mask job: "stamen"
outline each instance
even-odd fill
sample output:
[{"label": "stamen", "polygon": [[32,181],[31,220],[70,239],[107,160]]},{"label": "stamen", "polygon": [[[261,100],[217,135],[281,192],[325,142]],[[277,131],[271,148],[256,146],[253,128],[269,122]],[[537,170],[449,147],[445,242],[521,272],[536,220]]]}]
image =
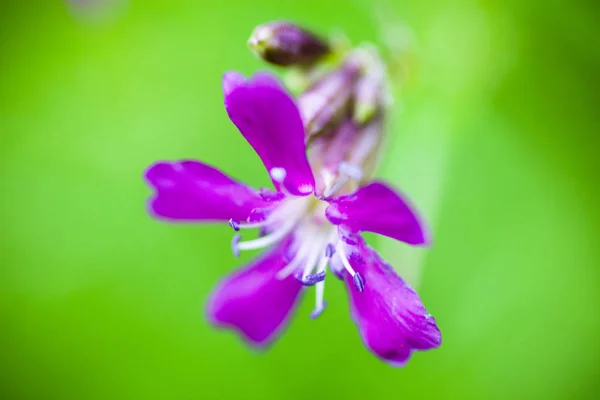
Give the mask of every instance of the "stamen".
[{"label": "stamen", "polygon": [[327,265],[330,261],[330,253],[334,252],[336,249],[331,250],[332,245],[329,242],[326,248],[325,253],[321,258],[319,262],[316,274],[310,276],[322,276],[322,280],[316,283],[315,296],[316,294],[316,303],[315,308],[311,314],[309,318],[313,319],[317,318],[323,311],[327,303],[324,300],[324,288],[325,270]]},{"label": "stamen", "polygon": [[232,219],[230,219],[228,223],[229,223],[229,226],[233,228],[235,232],[239,231],[239,222]]},{"label": "stamen", "polygon": [[359,292],[363,292],[365,285],[365,281],[363,277],[360,273],[356,273],[353,277],[353,281],[356,288]]},{"label": "stamen", "polygon": [[312,286],[320,282],[324,281],[326,276],[326,272],[322,271],[314,274],[309,274],[305,276],[295,276],[298,281],[300,281],[303,285],[308,286]]},{"label": "stamen", "polygon": [[236,232],[240,230],[241,229],[249,229],[262,228],[269,224],[271,222],[270,220],[266,220],[253,223],[241,223],[235,220],[231,219],[228,222],[229,226],[233,228]]},{"label": "stamen", "polygon": [[325,272],[326,267],[330,260],[330,258],[327,254],[327,248],[324,255],[322,255],[319,261],[317,268],[317,273]]},{"label": "stamen", "polygon": [[314,320],[315,319],[319,317],[325,309],[326,305],[327,307],[327,302],[321,302],[323,303],[319,306],[316,306],[315,308],[310,315],[310,318]]},{"label": "stamen", "polygon": [[275,244],[292,231],[296,224],[298,218],[290,218],[278,229],[271,233],[265,236],[250,241],[242,242],[238,245],[239,250],[248,250],[257,249],[269,246]]},{"label": "stamen", "polygon": [[335,253],[336,252],[335,247],[332,243],[328,243],[325,250],[325,255],[327,258],[331,258]]},{"label": "stamen", "polygon": [[316,303],[315,308],[311,314],[309,318],[313,319],[317,318],[324,310],[326,305],[326,303],[324,300],[324,286],[325,282],[323,281],[316,284],[315,292],[316,296]]},{"label": "stamen", "polygon": [[[240,229],[245,229],[260,228],[259,238],[250,241],[240,242],[239,234],[232,239],[232,249],[237,257],[241,250],[249,250],[263,248],[277,243],[293,230],[306,211],[308,203],[305,199],[289,199],[284,202],[273,211],[265,220],[253,223],[241,223],[232,219],[229,220],[229,224],[236,232]],[[280,223],[282,225],[275,226]]]},{"label": "stamen", "polygon": [[[300,243],[298,251],[295,254],[291,262],[278,272],[276,276],[279,279],[284,279],[294,272],[298,267],[306,258],[310,252],[313,246],[314,240],[306,240],[306,239]],[[304,234],[305,232],[300,231],[298,237],[312,238],[312,236],[308,236]]]},{"label": "stamen", "polygon": [[[306,281],[311,272],[315,267],[323,251],[322,247],[322,243],[323,235],[316,235],[312,245],[312,251],[309,258],[307,259],[302,276],[302,281]],[[318,271],[323,273],[324,271]]]},{"label": "stamen", "polygon": [[340,242],[337,247],[338,253],[339,251],[339,256],[342,263],[345,268],[350,274],[353,278],[356,274],[356,273],[349,262],[347,257],[343,249],[343,244],[340,240]]},{"label": "stamen", "polygon": [[239,257],[240,254],[239,243],[241,239],[241,235],[239,234],[235,234],[237,235],[234,235],[231,241],[231,248],[233,253],[236,258]]}]

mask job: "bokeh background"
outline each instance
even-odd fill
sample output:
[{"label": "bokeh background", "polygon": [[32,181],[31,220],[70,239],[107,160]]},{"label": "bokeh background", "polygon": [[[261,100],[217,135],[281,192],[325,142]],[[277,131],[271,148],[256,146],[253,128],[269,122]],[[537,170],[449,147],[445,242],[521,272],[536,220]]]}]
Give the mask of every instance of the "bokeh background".
[{"label": "bokeh background", "polygon": [[435,245],[426,251],[379,239],[371,242],[414,284],[444,333],[441,349],[416,355],[404,369],[393,369],[366,352],[348,315],[346,295],[341,285],[327,285],[328,308],[320,319],[311,321],[312,295],[303,304],[287,332],[266,354],[250,350],[231,333],[212,330],[203,317],[203,304],[215,283],[239,264],[229,252],[230,227],[169,225],[151,220],[144,212],[148,191],[140,176],[155,159],[198,158],[256,186],[268,184],[262,164],[229,121],[222,105],[220,78],[224,70],[237,69],[247,74],[265,66],[247,51],[245,41],[256,24],[275,19],[291,19],[324,33],[339,27],[355,42],[379,40],[381,31],[375,3],[368,1],[130,1],[7,1],[0,5],[0,331],[0,396],[7,399],[404,399],[598,398],[600,390],[600,260],[599,163],[600,47],[598,2],[522,0],[488,1],[460,0],[390,1],[390,8],[413,33],[390,41],[411,39],[411,76],[401,91],[393,117],[393,130],[379,174],[404,190],[422,208],[433,228]]}]

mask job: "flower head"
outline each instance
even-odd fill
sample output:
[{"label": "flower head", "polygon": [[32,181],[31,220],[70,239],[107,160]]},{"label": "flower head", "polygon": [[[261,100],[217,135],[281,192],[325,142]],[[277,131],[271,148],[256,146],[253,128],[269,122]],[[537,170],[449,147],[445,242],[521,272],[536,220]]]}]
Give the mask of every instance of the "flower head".
[{"label": "flower head", "polygon": [[[271,343],[282,330],[293,311],[302,291],[314,286],[315,306],[310,318],[317,318],[325,308],[325,283],[332,274],[344,282],[348,290],[352,315],[365,345],[379,357],[393,365],[404,365],[413,350],[426,350],[440,345],[441,337],[435,321],[423,306],[416,292],[399,277],[360,236],[360,232],[373,232],[413,245],[425,245],[429,240],[427,230],[410,203],[385,183],[376,181],[366,182],[362,166],[366,165],[380,139],[381,119],[377,117],[362,125],[345,116],[325,133],[314,138],[306,131],[301,109],[275,78],[265,73],[258,73],[248,80],[238,73],[230,72],[223,76],[224,105],[230,118],[263,162],[275,188],[255,190],[229,177],[215,168],[196,161],[158,162],[148,169],[145,177],[155,192],[149,203],[152,214],[159,218],[173,221],[218,222],[228,223],[235,231],[231,244],[234,255],[250,250],[263,250],[259,257],[221,282],[212,295],[207,310],[210,321],[215,325],[234,329],[252,345],[265,346]],[[256,230],[260,233],[255,239],[245,240],[247,230]]]}]

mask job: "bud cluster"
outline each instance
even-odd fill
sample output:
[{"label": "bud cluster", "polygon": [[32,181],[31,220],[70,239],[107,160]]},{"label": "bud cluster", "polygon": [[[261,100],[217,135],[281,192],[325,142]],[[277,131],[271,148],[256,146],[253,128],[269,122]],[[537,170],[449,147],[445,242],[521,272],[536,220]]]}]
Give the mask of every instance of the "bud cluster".
[{"label": "bud cluster", "polygon": [[305,135],[310,162],[317,179],[317,194],[327,197],[336,194],[350,193],[360,186],[363,180],[368,179],[374,168],[377,153],[383,137],[385,112],[391,101],[387,78],[386,66],[375,47],[370,45],[363,45],[353,48],[344,48],[289,22],[272,22],[257,26],[248,42],[250,49],[259,57],[272,64],[286,68],[287,75],[300,83],[297,102],[305,127]]}]

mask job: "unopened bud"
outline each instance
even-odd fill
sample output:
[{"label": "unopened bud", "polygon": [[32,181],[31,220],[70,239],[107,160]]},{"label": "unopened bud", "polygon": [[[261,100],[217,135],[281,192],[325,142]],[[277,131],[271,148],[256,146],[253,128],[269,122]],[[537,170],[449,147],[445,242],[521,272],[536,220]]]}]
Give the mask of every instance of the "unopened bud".
[{"label": "unopened bud", "polygon": [[340,122],[339,126],[335,128],[327,138],[323,138],[328,142],[327,152],[323,160],[323,165],[337,175],[340,164],[344,162],[348,156],[356,140],[359,133],[357,125],[347,118]]},{"label": "unopened bud", "polygon": [[315,136],[340,119],[348,108],[350,101],[352,97],[356,79],[358,78],[360,71],[360,64],[357,59],[351,55],[347,59],[342,65],[325,76],[297,98],[297,102],[304,122],[307,137]]},{"label": "unopened bud", "polygon": [[320,135],[313,140],[310,145],[310,161],[314,169],[319,171],[315,176],[316,188],[315,192],[318,195],[330,196],[334,191],[338,189],[339,184],[340,166],[345,160],[349,154],[353,144],[357,138],[358,128],[348,117],[339,123],[336,127],[326,134]]},{"label": "unopened bud", "polygon": [[376,49],[371,47],[364,48],[358,53],[361,60],[362,66],[361,74],[356,84],[354,96],[354,103],[353,118],[356,123],[360,124],[364,124],[370,120],[385,106],[390,102],[391,96],[387,87],[385,65],[379,56]]},{"label": "unopened bud", "polygon": [[365,177],[371,176],[377,164],[379,159],[378,155],[381,150],[385,123],[382,115],[378,114],[366,124],[362,126],[355,142],[353,143],[352,148],[346,161],[352,165],[360,165]]},{"label": "unopened bud", "polygon": [[270,63],[281,66],[309,64],[328,53],[330,49],[327,43],[315,35],[289,22],[271,22],[256,27],[249,39],[248,44],[250,48],[257,56]]}]

